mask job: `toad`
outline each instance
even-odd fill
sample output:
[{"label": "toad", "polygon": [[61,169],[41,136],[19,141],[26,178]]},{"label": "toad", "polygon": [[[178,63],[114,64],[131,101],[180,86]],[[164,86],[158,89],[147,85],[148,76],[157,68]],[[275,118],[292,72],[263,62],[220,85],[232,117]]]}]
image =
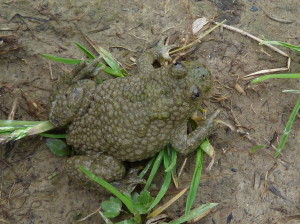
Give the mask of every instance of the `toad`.
[{"label": "toad", "polygon": [[142,54],[137,63],[139,73],[135,75],[129,75],[124,78],[110,79],[99,84],[91,80],[102,68],[96,68],[102,56],[100,56],[89,63],[83,63],[73,70],[71,74],[64,75],[59,82],[52,96],[51,102],[50,121],[56,126],[64,126],[69,124],[67,134],[67,144],[72,145],[78,154],[68,159],[66,165],[68,174],[84,181],[88,179],[78,168],[81,164],[93,173],[109,182],[117,181],[123,178],[125,174],[125,168],[122,161],[138,161],[150,158],[170,143],[178,153],[186,154],[194,151],[208,134],[218,113],[216,112],[193,131],[188,134],[187,127],[187,121],[196,110],[211,88],[212,81],[210,72],[199,61],[184,61],[157,68],[153,67],[153,62],[162,60],[162,55],[168,55],[169,47],[157,45],[159,47],[153,48]]}]

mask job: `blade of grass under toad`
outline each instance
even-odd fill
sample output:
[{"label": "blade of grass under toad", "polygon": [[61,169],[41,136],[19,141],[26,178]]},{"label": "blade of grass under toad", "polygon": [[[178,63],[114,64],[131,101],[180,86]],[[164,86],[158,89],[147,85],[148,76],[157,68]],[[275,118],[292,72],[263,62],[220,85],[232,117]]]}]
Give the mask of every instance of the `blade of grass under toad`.
[{"label": "blade of grass under toad", "polygon": [[159,168],[164,154],[164,150],[161,150],[157,155],[149,176],[147,180],[146,184],[144,188],[146,190],[148,190],[151,184],[153,179],[157,172],[158,168]]},{"label": "blade of grass under toad", "polygon": [[177,189],[179,186],[179,181],[176,168],[177,158],[177,154],[176,150],[171,146],[173,145],[169,145],[168,150],[170,156],[171,153],[171,161],[170,166],[164,171],[167,172],[171,171],[171,176],[174,184]]},{"label": "blade of grass under toad", "polygon": [[29,135],[33,135],[41,133],[54,129],[56,127],[49,121],[44,121],[42,122],[28,130],[27,134]]},{"label": "blade of grass under toad", "polygon": [[280,142],[275,154],[275,157],[278,157],[284,147],[285,144],[287,140],[289,134],[291,130],[291,128],[296,116],[298,113],[300,109],[300,98],[299,98],[296,103],[294,107],[286,125],[283,133],[281,137]]},{"label": "blade of grass under toad", "polygon": [[257,78],[251,81],[252,84],[260,82],[268,79],[275,78],[287,78],[300,79],[300,73],[292,73],[288,74],[275,74],[265,75]]},{"label": "blade of grass under toad", "polygon": [[218,203],[209,203],[200,206],[194,209],[190,212],[175,220],[168,223],[169,224],[180,224],[188,221],[199,216],[204,213],[218,205]]},{"label": "blade of grass under toad", "polygon": [[142,170],[138,176],[141,178],[145,177],[144,176],[153,164],[155,160],[155,157],[152,157],[150,161],[149,160],[146,166],[145,166],[143,170]]},{"label": "blade of grass under toad", "polygon": [[196,162],[194,172],[187,199],[186,203],[185,214],[185,215],[189,214],[190,211],[196,196],[197,192],[200,182],[202,170],[203,156],[203,151],[200,146],[197,150],[196,157]]},{"label": "blade of grass under toad", "polygon": [[6,143],[7,142],[12,140],[16,140],[20,139],[29,135],[32,135],[44,132],[52,129],[55,127],[48,121],[24,121],[4,120],[0,120],[0,134],[2,131],[2,135],[6,134],[5,135],[4,137],[1,137],[0,142]]},{"label": "blade of grass under toad", "polygon": [[31,126],[39,124],[43,122],[44,121],[26,121],[10,120],[0,120],[0,127],[16,126]]},{"label": "blade of grass under toad", "polygon": [[[159,191],[159,192],[154,200],[150,206],[148,210],[149,213],[161,200],[164,196],[168,189],[171,182],[171,171],[165,172],[164,181]],[[170,162],[168,157],[168,153],[167,149],[163,149],[164,153],[163,157],[164,167],[166,168],[170,166]]]},{"label": "blade of grass under toad", "polygon": [[177,160],[177,153],[174,148],[170,145],[168,145],[167,148],[169,154],[171,154],[171,162],[168,167],[165,167],[165,172],[169,172],[170,171],[175,167]]},{"label": "blade of grass under toad", "polygon": [[298,53],[300,53],[300,46],[298,46],[287,43],[279,41],[263,41],[259,43],[262,44],[268,44],[280,46],[285,47],[289,49],[293,50]]},{"label": "blade of grass under toad", "polygon": [[91,59],[95,59],[96,57],[89,51],[83,46],[79,43],[78,42],[74,42],[77,47],[86,54],[87,57]]},{"label": "blade of grass under toad", "polygon": [[43,133],[38,134],[43,137],[52,138],[59,139],[68,137],[67,136],[67,134],[53,134]]},{"label": "blade of grass under toad", "polygon": [[80,166],[80,170],[92,180],[94,181],[116,196],[117,198],[121,200],[132,214],[135,214],[136,212],[135,210],[133,201],[129,200],[129,198],[124,196],[124,195],[113,186],[101,178],[96,176],[84,167]]},{"label": "blade of grass under toad", "polygon": [[147,216],[147,219],[151,219],[150,218],[158,216],[160,214],[171,205],[176,201],[187,191],[189,187],[188,187],[186,188],[185,188],[176,195],[173,197],[168,201],[164,204],[153,211]]}]

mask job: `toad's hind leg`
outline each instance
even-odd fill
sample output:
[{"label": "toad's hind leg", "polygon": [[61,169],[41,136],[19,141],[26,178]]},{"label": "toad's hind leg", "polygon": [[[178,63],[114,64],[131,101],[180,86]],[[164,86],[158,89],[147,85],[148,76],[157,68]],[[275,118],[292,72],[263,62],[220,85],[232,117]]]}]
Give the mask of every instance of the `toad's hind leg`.
[{"label": "toad's hind leg", "polygon": [[91,151],[90,150],[89,155],[80,155],[74,156],[70,158],[66,161],[66,169],[68,174],[75,182],[79,183],[85,187],[89,189],[95,190],[99,190],[105,193],[108,191],[103,191],[99,184],[93,181],[88,177],[80,170],[80,166],[81,166],[93,173],[95,176],[100,177],[115,187],[123,193],[131,194],[136,185],[145,183],[145,181],[137,175],[137,169],[132,169],[125,175],[126,170],[124,165],[122,161],[115,158],[111,156]]},{"label": "toad's hind leg", "polygon": [[89,79],[97,75],[101,70],[101,68],[97,68],[98,64],[102,57],[98,57],[89,63],[83,62],[74,69],[70,74],[66,74],[62,76],[53,92],[50,100],[51,102],[51,108],[50,112],[49,117],[50,122],[57,127],[66,125],[72,121],[75,118],[82,115],[86,112],[89,107],[90,103],[93,99],[93,95],[96,87],[96,83]]},{"label": "toad's hind leg", "polygon": [[95,175],[102,178],[108,182],[111,182],[120,180],[124,177],[125,173],[125,168],[123,162],[110,156],[104,154],[91,152],[91,154],[87,155],[77,155],[72,157],[67,160],[65,165],[67,173],[72,179],[90,188],[100,185],[96,185],[78,168],[81,166],[93,173]]}]

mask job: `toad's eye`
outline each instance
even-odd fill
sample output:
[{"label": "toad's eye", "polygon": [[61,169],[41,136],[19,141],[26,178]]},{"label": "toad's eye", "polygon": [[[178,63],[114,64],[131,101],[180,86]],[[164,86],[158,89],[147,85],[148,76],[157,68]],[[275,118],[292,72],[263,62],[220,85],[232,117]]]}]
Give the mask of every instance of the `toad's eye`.
[{"label": "toad's eye", "polygon": [[174,66],[176,70],[184,70],[184,68],[183,64],[179,62],[176,62],[172,65]]},{"label": "toad's eye", "polygon": [[199,98],[201,94],[201,92],[198,88],[198,87],[194,85],[191,87],[191,91],[192,95],[191,93],[191,98],[194,99]]}]

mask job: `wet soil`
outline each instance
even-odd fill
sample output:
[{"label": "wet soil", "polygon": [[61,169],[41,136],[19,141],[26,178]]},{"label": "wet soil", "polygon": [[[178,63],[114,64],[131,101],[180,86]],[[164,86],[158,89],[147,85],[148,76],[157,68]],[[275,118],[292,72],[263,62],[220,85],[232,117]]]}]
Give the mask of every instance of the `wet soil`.
[{"label": "wet soil", "polygon": [[[148,47],[162,36],[171,36],[177,33],[190,36],[192,22],[199,17],[215,18],[218,22],[227,18],[227,23],[261,38],[284,41],[299,45],[300,4],[298,0],[279,1],[233,0],[209,0],[124,1],[120,0],[104,1],[93,0],[71,1],[59,1],[1,0],[0,5],[0,119],[8,119],[13,103],[17,99],[15,120],[47,120],[49,96],[52,88],[63,73],[70,71],[73,67],[47,61],[39,55],[45,53],[63,57],[76,58],[84,57],[72,42],[77,41],[89,47],[83,33],[98,44],[107,49],[131,72],[136,71],[126,65],[132,64],[131,57],[136,58]],[[244,133],[238,133],[220,125],[215,128],[210,139],[216,150],[215,163],[211,170],[204,170],[201,184],[195,206],[211,202],[220,203],[209,215],[196,223],[211,224],[239,223],[244,224],[285,223],[294,224],[299,223],[300,203],[300,180],[299,176],[300,162],[300,121],[297,117],[285,148],[279,159],[274,159],[274,148],[262,149],[253,154],[249,153],[252,147],[259,144],[269,145],[276,131],[280,136],[297,98],[295,94],[281,93],[285,89],[300,89],[300,80],[271,80],[250,87],[241,77],[255,71],[286,66],[286,58],[248,38],[238,33],[224,29],[218,29],[204,39],[202,43],[192,52],[186,56],[186,60],[199,60],[211,70],[215,80],[215,84],[211,96],[205,103],[209,114],[218,109],[222,110],[219,118],[237,128],[237,122]],[[87,190],[71,182],[65,173],[63,167],[65,158],[56,157],[49,152],[45,144],[45,139],[35,136],[0,146],[0,223],[75,223],[77,219],[84,217],[99,208],[100,204],[107,196],[94,191]],[[188,155],[188,163],[181,178],[180,188],[187,186],[190,182],[194,167],[194,155]],[[185,199],[184,197],[165,212],[170,218],[176,218],[183,214]],[[299,57],[294,54],[290,72],[300,72]],[[80,223],[103,223],[99,215],[94,215]],[[234,87],[238,83],[246,92],[242,95]],[[208,166],[210,159],[206,156],[204,167]],[[273,146],[278,146],[278,138],[274,139]],[[171,191],[164,201],[173,196]],[[34,101],[38,107],[29,106]]]}]

